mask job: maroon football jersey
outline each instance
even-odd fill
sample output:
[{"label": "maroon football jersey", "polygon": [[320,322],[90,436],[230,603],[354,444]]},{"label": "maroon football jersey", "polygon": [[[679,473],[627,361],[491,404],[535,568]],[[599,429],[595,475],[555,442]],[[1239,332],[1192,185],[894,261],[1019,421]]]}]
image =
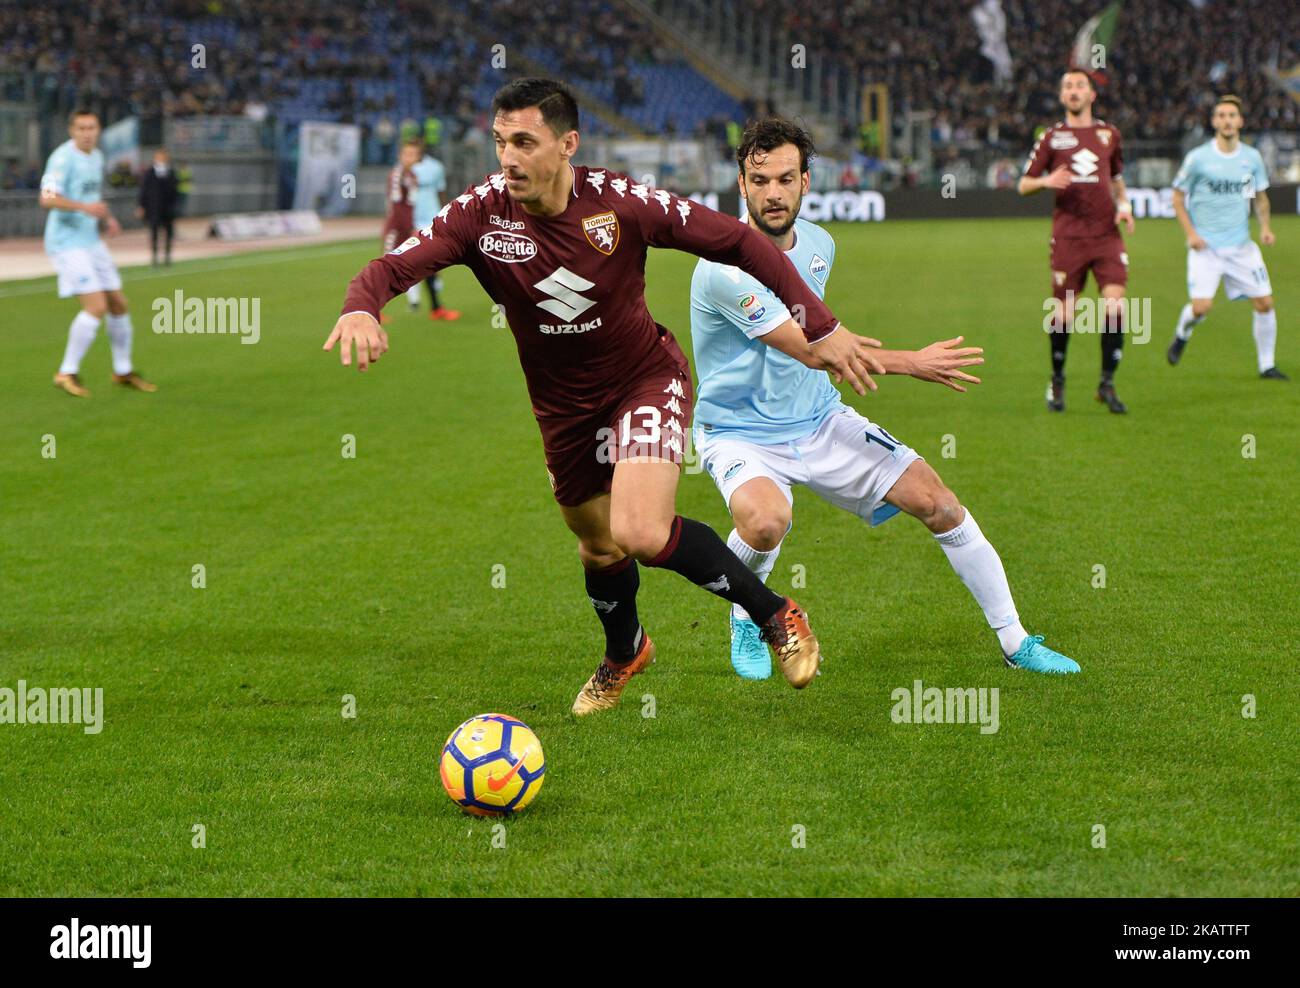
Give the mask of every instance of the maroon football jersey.
[{"label": "maroon football jersey", "polygon": [[384,303],[436,271],[457,263],[467,265],[490,297],[502,305],[516,342],[535,413],[540,416],[570,415],[603,409],[647,368],[661,363],[660,331],[646,307],[644,272],[647,246],[676,248],[747,271],[770,289],[793,311],[802,305],[806,338],[814,342],[834,331],[838,321],[775,244],[747,224],[666,191],[647,187],[618,172],[574,166],[573,187],[566,210],[554,217],[532,216],[507,195],[504,176],[498,172],[446,204],[432,223],[391,252],[371,262],[350,284],[342,312],[364,311],[376,317]]},{"label": "maroon football jersey", "polygon": [[1091,238],[1109,236],[1115,232],[1115,209],[1110,184],[1122,174],[1121,136],[1117,128],[1099,120],[1089,127],[1071,127],[1062,121],[1048,128],[1034,145],[1025,167],[1024,174],[1031,177],[1040,177],[1063,165],[1071,170],[1071,183],[1067,188],[1056,192],[1052,234],[1054,238]]}]

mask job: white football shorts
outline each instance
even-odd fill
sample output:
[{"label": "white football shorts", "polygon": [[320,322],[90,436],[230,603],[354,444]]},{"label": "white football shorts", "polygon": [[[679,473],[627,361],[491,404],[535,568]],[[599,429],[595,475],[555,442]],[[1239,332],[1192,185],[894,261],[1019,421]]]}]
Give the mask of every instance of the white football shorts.
[{"label": "white football shorts", "polygon": [[103,291],[121,290],[122,283],[116,267],[105,245],[101,242],[90,247],[65,249],[48,255],[58,275],[58,297],[62,298]]},{"label": "white football shorts", "polygon": [[1212,299],[1222,278],[1227,299],[1257,298],[1272,294],[1271,284],[1260,248],[1256,242],[1249,241],[1236,247],[1217,249],[1206,247],[1201,250],[1188,250],[1188,283],[1189,297],[1195,299]]},{"label": "white football shorts", "polygon": [[730,508],[731,497],[743,483],[760,476],[775,483],[792,505],[792,485],[802,484],[824,499],[875,526],[898,511],[883,499],[910,464],[922,457],[847,405],[829,415],[813,433],[787,444],[762,445],[729,435],[710,435],[697,425],[693,436],[698,455]]}]

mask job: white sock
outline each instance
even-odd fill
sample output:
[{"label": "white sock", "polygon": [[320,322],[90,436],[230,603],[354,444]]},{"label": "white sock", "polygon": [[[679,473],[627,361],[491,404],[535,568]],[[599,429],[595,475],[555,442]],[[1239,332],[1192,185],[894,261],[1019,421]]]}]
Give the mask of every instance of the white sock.
[{"label": "white sock", "polygon": [[1253,333],[1256,346],[1259,371],[1262,373],[1275,365],[1275,346],[1277,330],[1276,311],[1271,309],[1267,312],[1255,312],[1253,320]]},{"label": "white sock", "polygon": [[129,312],[118,315],[109,314],[106,319],[107,331],[110,341],[114,374],[121,375],[131,374],[133,368],[131,356],[132,336],[133,330]]},{"label": "white sock", "polygon": [[1175,332],[1177,337],[1185,341],[1191,338],[1194,327],[1204,320],[1205,316],[1194,316],[1191,303],[1186,303],[1181,313]]},{"label": "white sock", "polygon": [[964,521],[954,529],[935,535],[953,568],[982,609],[991,628],[996,632],[1005,655],[1013,655],[1027,635],[1019,619],[1002,563],[996,551],[984,536],[970,512],[966,511]]},{"label": "white sock", "polygon": [[[753,572],[764,582],[772,570],[780,552],[781,544],[766,552],[754,549],[745,542],[733,527],[727,541],[728,548]],[[738,604],[732,604],[732,614],[738,620],[751,620],[748,612]]]},{"label": "white sock", "polygon": [[420,283],[418,282],[406,290],[406,295],[408,302],[411,306],[418,306],[421,297],[420,290]]},{"label": "white sock", "polygon": [[61,374],[79,374],[80,364],[95,338],[101,319],[81,310],[70,324],[67,344],[64,357],[59,370]]}]

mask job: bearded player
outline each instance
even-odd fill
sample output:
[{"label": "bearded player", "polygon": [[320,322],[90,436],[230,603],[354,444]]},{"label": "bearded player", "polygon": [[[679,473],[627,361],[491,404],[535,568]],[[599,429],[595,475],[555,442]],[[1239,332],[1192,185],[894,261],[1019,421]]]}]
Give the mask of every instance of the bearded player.
[{"label": "bearded player", "polygon": [[1022,196],[1048,189],[1055,191],[1050,260],[1054,301],[1049,322],[1052,374],[1046,398],[1049,411],[1064,411],[1065,357],[1075,315],[1075,303],[1090,270],[1104,300],[1104,325],[1101,330],[1101,375],[1096,397],[1113,413],[1126,413],[1126,407],[1117,395],[1112,378],[1122,355],[1128,259],[1118,225],[1123,224],[1131,235],[1134,221],[1122,174],[1121,136],[1118,129],[1092,117],[1092,108],[1097,95],[1090,75],[1082,69],[1068,69],[1061,78],[1059,99],[1066,112],[1065,120],[1049,127],[1034,145],[1017,188]]},{"label": "bearded player", "polygon": [[[1000,558],[968,510],[914,451],[845,403],[825,372],[780,350],[781,338],[796,343],[801,335],[787,308],[753,277],[733,267],[702,259],[696,265],[691,292],[691,330],[699,381],[695,447],[726,502],[735,524],[727,545],[761,580],[771,573],[792,520],[792,485],[800,484],[873,526],[902,510],[926,525],[983,611],[999,642],[1006,665],[1047,673],[1078,673],[1078,663],[1046,647],[1022,627]],[[816,153],[808,133],[788,120],[769,117],[747,127],[737,148],[738,184],[750,224],[783,251],[809,288],[822,297],[834,262],[835,244],[829,232],[797,215],[810,185],[809,160]],[[914,351],[875,351],[888,374],[905,374],[965,391],[961,382],[980,383],[960,368],[982,363],[979,348],[960,348],[961,337]],[[772,667],[756,626],[739,604],[732,604],[730,661],[739,675],[751,679],[767,679]]]},{"label": "bearded player", "polygon": [[845,378],[863,395],[880,367],[869,354],[876,342],[848,333],[766,237],[734,219],[606,170],[570,164],[579,144],[577,104],[563,84],[547,79],[524,79],[505,85],[492,100],[493,134],[501,170],[445,205],[432,224],[389,254],[372,262],[351,282],[342,313],[323,349],[341,344],[340,362],[349,366],[355,344],[359,371],[387,352],[388,340],[376,317],[386,301],[445,266],[464,263],[505,311],[517,345],[556,499],[566,524],[577,538],[587,594],[605,631],[605,655],[572,706],[577,715],[615,707],[628,681],[654,658],[654,646],[637,617],[638,564],[673,570],[697,585],[744,607],[761,629],[790,684],[800,689],[814,678],[820,658],[818,643],[799,605],[768,590],[708,526],[675,513],[675,496],[693,404],[689,365],[670,331],[654,322],[645,304],[644,262],[647,246],[678,248],[746,270],[805,320],[790,350]]},{"label": "bearded player", "polygon": [[1228,94],[1217,101],[1211,116],[1216,138],[1188,153],[1174,181],[1173,207],[1187,239],[1189,300],[1180,315],[1166,358],[1172,366],[1178,363],[1196,325],[1207,316],[1222,279],[1229,301],[1250,298],[1254,310],[1253,329],[1260,378],[1285,381],[1290,379],[1274,365],[1277,327],[1270,281],[1260,248],[1250,237],[1250,203],[1253,198],[1263,244],[1270,247],[1276,241],[1270,223],[1267,172],[1259,151],[1239,141],[1243,118],[1240,98]]}]

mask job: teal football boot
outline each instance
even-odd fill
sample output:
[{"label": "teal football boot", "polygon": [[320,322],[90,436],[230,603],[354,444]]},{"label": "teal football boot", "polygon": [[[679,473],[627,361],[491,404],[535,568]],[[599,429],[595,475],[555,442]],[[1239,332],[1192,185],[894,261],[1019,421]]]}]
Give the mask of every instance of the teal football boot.
[{"label": "teal football boot", "polygon": [[771,676],[772,668],[771,655],[767,646],[760,636],[759,626],[751,620],[739,620],[733,614],[730,618],[731,632],[731,662],[737,674],[746,679],[757,680],[767,679]]},{"label": "teal football boot", "polygon": [[1035,635],[1024,638],[1015,654],[1003,659],[1009,667],[1024,669],[1045,674],[1072,674],[1081,672],[1079,664],[1072,659],[1057,652],[1043,645],[1044,637]]}]

